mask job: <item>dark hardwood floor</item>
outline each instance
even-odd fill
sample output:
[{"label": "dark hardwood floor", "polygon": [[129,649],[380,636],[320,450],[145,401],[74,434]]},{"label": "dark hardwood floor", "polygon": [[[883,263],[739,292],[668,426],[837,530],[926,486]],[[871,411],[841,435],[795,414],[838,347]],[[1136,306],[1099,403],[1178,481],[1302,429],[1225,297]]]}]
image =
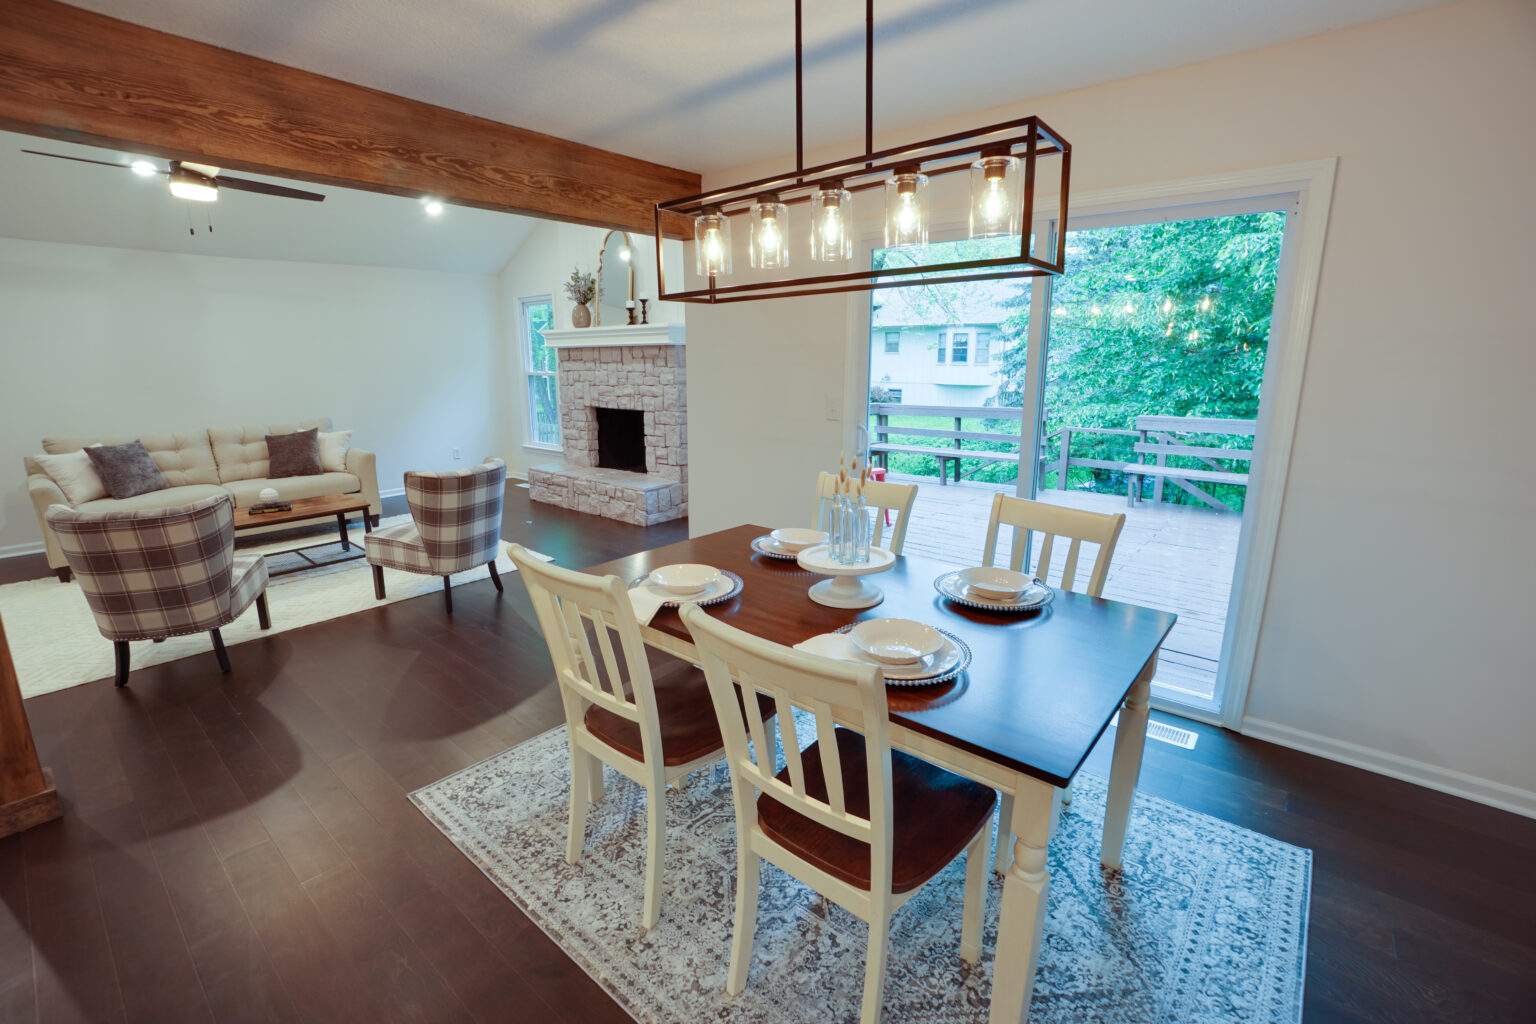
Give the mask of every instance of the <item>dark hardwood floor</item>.
[{"label": "dark hardwood floor", "polygon": [[[124,691],[112,689],[110,645],[102,641],[102,681],[27,701],[42,760],[54,769],[66,817],[0,844],[0,1022],[115,1021],[624,1021],[627,1017],[408,803],[406,793],[560,723],[560,703],[525,592],[513,576],[499,599],[488,581],[458,588],[451,620],[437,593],[232,647],[233,674],[221,677],[211,654],[138,671]],[[1214,729],[1199,726],[1196,751],[1148,742],[1143,789],[1315,851],[1306,1005],[1309,1024],[1536,1021],[1536,822]],[[503,534],[578,567],[680,538],[682,523],[642,529],[533,504],[513,488]],[[1102,743],[1089,768],[1104,773],[1109,755]]]}]

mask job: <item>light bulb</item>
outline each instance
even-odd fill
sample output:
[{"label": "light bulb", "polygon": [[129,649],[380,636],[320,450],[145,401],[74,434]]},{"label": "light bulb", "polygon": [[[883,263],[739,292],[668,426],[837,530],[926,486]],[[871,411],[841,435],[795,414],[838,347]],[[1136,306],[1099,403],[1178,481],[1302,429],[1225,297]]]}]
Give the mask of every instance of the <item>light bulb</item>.
[{"label": "light bulb", "polygon": [[710,207],[702,210],[695,218],[694,230],[696,271],[699,275],[712,277],[731,274],[732,257],[729,219],[717,207]]},{"label": "light bulb", "polygon": [[1165,313],[1170,313],[1173,307],[1171,299],[1166,299],[1162,306],[1162,311]]},{"label": "light bulb", "polygon": [[1100,315],[1102,312],[1101,308],[1096,304],[1091,307],[1090,313],[1094,315]]},{"label": "light bulb", "polygon": [[894,175],[886,181],[885,243],[887,248],[927,245],[928,239],[926,192],[928,177],[919,172],[919,165],[906,165],[896,169]]},{"label": "light bulb", "polygon": [[435,200],[429,200],[424,203],[424,211],[431,216],[439,216],[443,213],[445,208],[442,202]]},{"label": "light bulb", "polygon": [[1134,308],[1133,303],[1127,302],[1123,308],[1123,313],[1130,314],[1134,312]]},{"label": "light bulb", "polygon": [[137,175],[142,176],[152,176],[158,173],[158,170],[154,164],[146,160],[134,160],[130,165],[131,170]]},{"label": "light bulb", "polygon": [[986,238],[1020,233],[1021,208],[1019,195],[1021,175],[1017,173],[1018,159],[1009,154],[1005,147],[982,150],[981,157],[972,164],[971,181],[970,235],[974,238]]},{"label": "light bulb", "polygon": [[843,189],[840,182],[832,182],[822,186],[815,194],[816,211],[811,238],[811,256],[813,260],[824,262],[842,262],[852,257],[852,237],[844,222],[846,207],[851,201],[851,193]]},{"label": "light bulb", "polygon": [[789,253],[786,235],[783,226],[787,219],[788,207],[780,202],[776,194],[769,193],[758,197],[752,208],[752,217],[750,221],[749,252],[751,267],[759,269],[770,269],[788,267]]},{"label": "light bulb", "polygon": [[205,202],[216,201],[218,196],[216,183],[211,179],[190,171],[176,169],[170,174],[169,187],[172,196],[192,201]]},{"label": "light bulb", "polygon": [[1191,330],[1188,335],[1188,339],[1191,343],[1199,340],[1200,335],[1198,330]]},{"label": "light bulb", "polygon": [[1200,306],[1201,311],[1209,311],[1212,304],[1209,296],[1206,296],[1201,299]]}]

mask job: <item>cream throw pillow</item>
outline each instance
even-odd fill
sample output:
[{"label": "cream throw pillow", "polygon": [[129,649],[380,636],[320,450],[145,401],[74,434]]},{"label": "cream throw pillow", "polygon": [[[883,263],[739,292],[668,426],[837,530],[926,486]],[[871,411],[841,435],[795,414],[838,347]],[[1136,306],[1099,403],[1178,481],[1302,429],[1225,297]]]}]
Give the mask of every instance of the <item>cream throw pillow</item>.
[{"label": "cream throw pillow", "polygon": [[327,432],[318,432],[319,451],[322,468],[328,472],[346,472],[345,458],[350,445],[351,430]]},{"label": "cream throw pillow", "polygon": [[63,492],[66,500],[72,506],[77,507],[83,503],[107,497],[108,493],[104,484],[86,453],[82,450],[58,455],[38,454],[33,457]]}]

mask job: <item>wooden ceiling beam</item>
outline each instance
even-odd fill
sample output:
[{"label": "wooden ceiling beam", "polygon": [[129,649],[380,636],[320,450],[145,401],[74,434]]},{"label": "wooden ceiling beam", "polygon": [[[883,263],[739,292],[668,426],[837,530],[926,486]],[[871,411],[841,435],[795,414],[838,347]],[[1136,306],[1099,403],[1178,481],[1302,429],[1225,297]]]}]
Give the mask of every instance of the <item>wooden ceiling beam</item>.
[{"label": "wooden ceiling beam", "polygon": [[[0,5],[0,128],[54,139],[211,163],[222,168],[411,197],[433,196],[463,205],[607,227],[653,232],[653,204],[701,191],[699,175],[333,79],[147,28],[50,0],[5,0]],[[685,222],[675,220],[665,231],[691,232]]]}]

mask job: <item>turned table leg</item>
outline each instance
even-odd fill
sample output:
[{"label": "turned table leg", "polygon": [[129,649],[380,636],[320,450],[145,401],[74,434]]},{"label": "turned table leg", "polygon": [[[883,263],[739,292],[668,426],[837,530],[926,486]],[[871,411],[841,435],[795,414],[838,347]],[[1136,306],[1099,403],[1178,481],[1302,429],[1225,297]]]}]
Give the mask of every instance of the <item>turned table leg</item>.
[{"label": "turned table leg", "polygon": [[1157,656],[1154,652],[1129,691],[1119,713],[1105,814],[1100,862],[1107,868],[1118,868],[1121,864],[1124,840],[1142,761],[1148,720],[1150,687],[1157,663]]},{"label": "turned table leg", "polygon": [[1027,1018],[1041,945],[1050,881],[1046,860],[1053,823],[1054,787],[1020,774],[1013,799],[1012,823],[1000,823],[1000,827],[1009,827],[1016,836],[1012,861],[1005,875],[995,960],[999,968],[995,972],[988,1024],[1018,1024]]}]

